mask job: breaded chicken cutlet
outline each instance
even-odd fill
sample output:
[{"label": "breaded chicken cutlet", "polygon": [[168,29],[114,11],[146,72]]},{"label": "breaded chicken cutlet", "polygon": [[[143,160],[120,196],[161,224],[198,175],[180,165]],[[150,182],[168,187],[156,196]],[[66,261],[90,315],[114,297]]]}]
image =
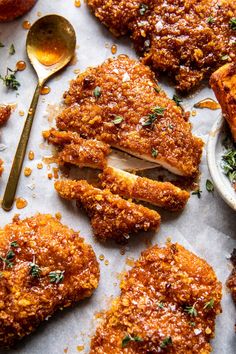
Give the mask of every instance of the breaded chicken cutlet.
[{"label": "breaded chicken cutlet", "polygon": [[222,112],[228,123],[231,130],[234,141],[236,142],[236,63],[232,64],[227,64],[223,66],[213,73],[210,79],[210,84],[216,96],[216,97],[220,104],[222,109]]},{"label": "breaded chicken cutlet", "polygon": [[111,308],[104,314],[102,323],[98,328],[91,342],[90,354],[145,354],[149,353],[204,354],[210,353],[212,349],[209,340],[214,337],[215,318],[221,311],[222,286],[216,277],[214,270],[202,259],[177,244],[168,244],[163,248],[155,246],[142,252],[140,259],[136,261],[134,266],[125,276],[121,283],[121,295],[113,301]]},{"label": "breaded chicken cutlet", "polygon": [[102,188],[109,189],[112,193],[117,194],[123,197],[128,198],[132,198],[150,203],[151,204],[173,211],[178,211],[184,208],[189,198],[190,194],[186,191],[179,188],[169,182],[161,182],[152,180],[148,178],[137,176],[133,174],[111,167],[106,167],[103,171],[99,176],[101,182]]},{"label": "breaded chicken cutlet", "polygon": [[[0,105],[0,126],[4,125],[10,117],[11,113],[11,107],[8,105]],[[3,166],[3,162],[0,158],[0,177],[2,174],[4,169]]]},{"label": "breaded chicken cutlet", "polygon": [[104,241],[111,239],[121,242],[127,239],[134,233],[141,231],[155,230],[159,228],[160,224],[160,215],[155,211],[122,199],[120,196],[112,194],[109,190],[103,190],[94,187],[84,180],[75,181],[69,180],[60,180],[55,182],[55,189],[63,199],[76,200],[79,206],[82,205],[90,218],[94,234],[99,240]]},{"label": "breaded chicken cutlet", "polygon": [[99,266],[91,246],[87,245],[78,233],[61,224],[58,220],[50,215],[39,215],[23,220],[17,219],[0,230],[0,347],[12,346],[16,341],[33,332],[39,325],[43,321],[53,314],[56,310],[72,306],[80,300],[90,296],[98,286],[99,276]]},{"label": "breaded chicken cutlet", "polygon": [[231,261],[234,267],[231,274],[229,278],[228,277],[227,285],[230,290],[232,294],[233,299],[236,305],[236,249],[234,249],[231,256]]},{"label": "breaded chicken cutlet", "polygon": [[153,72],[146,66],[137,61],[123,55],[115,59],[108,59],[101,66],[89,69],[72,81],[69,91],[64,95],[66,104],[70,105],[57,118],[57,127],[62,130],[78,132],[83,138],[97,139],[137,157],[154,162],[179,175],[192,176],[197,174],[202,152],[203,143],[201,139],[194,137],[191,132],[191,126],[182,110],[173,100],[169,99],[163,91],[158,88]]},{"label": "breaded chicken cutlet", "polygon": [[48,142],[53,144],[59,147],[59,151],[57,157],[57,161],[59,165],[63,165],[67,163],[81,167],[89,167],[93,168],[102,169],[107,166],[107,157],[111,151],[109,145],[100,141],[93,139],[89,139],[87,140],[82,138],[75,132],[59,131],[55,129],[51,129],[51,130],[43,132],[43,136]]},{"label": "breaded chicken cutlet", "polygon": [[216,69],[226,62],[231,60],[235,61],[236,41],[235,27],[236,17],[236,2],[229,0],[191,0],[187,1],[175,0],[87,0],[89,6],[102,23],[106,25],[115,36],[130,34],[137,52],[144,57],[143,62],[151,66],[156,71],[166,73],[172,77],[176,84],[176,88],[182,91],[188,91],[200,83],[202,79],[206,78]]}]

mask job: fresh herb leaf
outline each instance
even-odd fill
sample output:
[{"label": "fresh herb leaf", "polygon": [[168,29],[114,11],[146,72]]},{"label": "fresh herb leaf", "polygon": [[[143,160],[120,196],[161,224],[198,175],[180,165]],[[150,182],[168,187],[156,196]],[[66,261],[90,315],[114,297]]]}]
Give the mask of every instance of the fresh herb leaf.
[{"label": "fresh herb leaf", "polygon": [[201,193],[203,192],[199,189],[198,189],[194,191],[193,190],[192,195],[197,195],[197,196],[200,200],[201,197]]},{"label": "fresh herb leaf", "polygon": [[12,243],[11,241],[10,247],[18,248],[19,247],[19,243],[18,245],[17,241],[13,241]]},{"label": "fresh herb leaf", "polygon": [[229,22],[229,25],[231,29],[236,30],[236,17],[232,18],[231,18]]},{"label": "fresh herb leaf", "polygon": [[149,114],[147,118],[142,124],[142,126],[149,126],[153,124],[157,118],[159,116],[163,116],[164,112],[166,109],[167,108],[159,107],[157,106],[152,109],[152,113]]},{"label": "fresh herb leaf", "polygon": [[29,264],[30,268],[30,275],[35,278],[39,278],[40,276],[41,270],[39,266],[33,262],[32,262]]},{"label": "fresh herb leaf", "polygon": [[0,48],[6,47],[5,46],[1,41],[0,43]]},{"label": "fresh herb leaf", "polygon": [[64,271],[60,271],[58,270],[56,271],[50,272],[49,275],[50,281],[51,283],[55,283],[57,284],[63,281],[64,279]]},{"label": "fresh herb leaf", "polygon": [[98,85],[97,88],[96,86],[93,92],[94,96],[94,97],[99,98],[101,95],[102,91],[100,87]]},{"label": "fresh herb leaf", "polygon": [[10,55],[14,55],[16,51],[15,52],[15,48],[13,44],[12,43],[9,49],[9,53]]},{"label": "fresh herb leaf", "polygon": [[197,324],[194,322],[189,322],[189,324],[193,327]]},{"label": "fresh herb leaf", "polygon": [[15,254],[13,250],[9,250],[6,256],[6,260],[12,260],[15,256]]},{"label": "fresh herb leaf", "polygon": [[222,166],[224,174],[227,176],[232,184],[236,183],[236,149],[234,149],[233,145],[231,145],[232,147],[227,150],[222,157]]},{"label": "fresh herb leaf", "polygon": [[161,88],[159,87],[154,87],[154,89],[158,94],[161,90]]},{"label": "fresh herb leaf", "polygon": [[115,116],[115,119],[111,122],[116,125],[121,123],[123,121],[123,117],[121,116],[117,116],[119,115]]},{"label": "fresh herb leaf", "polygon": [[206,182],[206,188],[208,192],[213,192],[214,190],[214,186],[211,180],[207,179]]},{"label": "fresh herb leaf", "polygon": [[161,302],[160,302],[156,305],[160,308],[163,309],[164,308],[164,304]]},{"label": "fresh herb leaf", "polygon": [[144,340],[141,337],[137,336],[132,337],[131,335],[126,335],[122,340],[122,348],[125,348],[129,342],[141,342]]},{"label": "fresh herb leaf", "polygon": [[170,345],[172,345],[172,339],[169,335],[169,337],[167,337],[161,342],[160,347],[161,348],[163,349]]},{"label": "fresh herb leaf", "polygon": [[175,94],[173,95],[173,99],[178,107],[179,105],[180,107],[180,104],[184,101],[182,99]]},{"label": "fresh herb leaf", "polygon": [[139,9],[139,11],[142,16],[145,15],[146,12],[149,8],[147,4],[145,4],[141,3]]},{"label": "fresh herb leaf", "polygon": [[8,268],[12,268],[13,267],[13,263],[8,259],[6,258],[2,258],[4,257],[0,256],[0,261],[1,259],[4,264],[5,262],[5,266],[6,264]]},{"label": "fresh herb leaf", "polygon": [[175,127],[171,124],[169,124],[168,126],[172,131],[174,128]]},{"label": "fresh herb leaf", "polygon": [[223,55],[221,58],[222,61],[225,61],[229,59],[229,55]]},{"label": "fresh herb leaf", "polygon": [[195,310],[195,305],[191,306],[186,306],[184,310],[184,311],[190,315],[192,317],[196,317],[198,314],[196,308]]},{"label": "fresh herb leaf", "polygon": [[216,21],[215,20],[213,16],[211,16],[207,19],[207,23],[212,24]]},{"label": "fresh herb leaf", "polygon": [[152,157],[156,158],[158,155],[158,150],[157,150],[154,148],[152,148],[152,153],[151,151]]},{"label": "fresh herb leaf", "polygon": [[212,309],[214,305],[214,299],[212,299],[204,305],[204,309]]},{"label": "fresh herb leaf", "polygon": [[20,85],[20,84],[16,79],[16,75],[15,77],[16,71],[13,70],[9,68],[7,68],[7,72],[4,78],[0,74],[0,78],[3,82],[3,83],[8,89],[17,90]]}]

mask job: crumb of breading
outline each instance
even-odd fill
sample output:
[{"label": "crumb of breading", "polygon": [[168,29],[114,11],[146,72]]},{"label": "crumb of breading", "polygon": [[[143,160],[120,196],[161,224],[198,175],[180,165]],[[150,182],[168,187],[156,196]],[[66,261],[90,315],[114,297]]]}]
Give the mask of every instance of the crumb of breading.
[{"label": "crumb of breading", "polygon": [[10,117],[11,113],[11,107],[8,105],[4,106],[6,105],[1,105],[0,108],[0,126],[4,124]]}]

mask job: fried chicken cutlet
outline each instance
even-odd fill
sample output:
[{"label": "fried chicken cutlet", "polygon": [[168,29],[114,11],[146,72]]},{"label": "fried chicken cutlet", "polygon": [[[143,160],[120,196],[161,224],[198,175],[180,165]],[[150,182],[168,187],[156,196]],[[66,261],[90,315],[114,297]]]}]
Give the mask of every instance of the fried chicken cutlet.
[{"label": "fried chicken cutlet", "polygon": [[233,250],[231,257],[231,261],[234,267],[231,274],[229,278],[228,277],[227,285],[230,290],[232,294],[233,299],[236,305],[236,249]]},{"label": "fried chicken cutlet", "polygon": [[235,61],[236,40],[236,2],[229,0],[174,0],[86,0],[89,6],[99,20],[108,27],[115,36],[130,34],[137,52],[144,57],[143,62],[151,66],[154,70],[166,73],[172,77],[176,84],[176,88],[182,91],[188,91],[200,83],[202,79],[207,78],[216,69],[226,62],[231,60]]},{"label": "fried chicken cutlet", "polygon": [[8,105],[0,105],[0,126],[6,123],[6,122],[9,118],[11,114],[11,107]]},{"label": "fried chicken cutlet", "polygon": [[122,199],[120,196],[112,194],[109,190],[102,190],[94,187],[84,180],[74,181],[70,180],[60,180],[55,182],[55,189],[63,199],[77,200],[78,206],[82,205],[90,218],[94,234],[99,240],[104,241],[111,239],[121,242],[127,239],[134,233],[141,231],[155,230],[159,228],[160,224],[160,215],[155,211]]},{"label": "fried chicken cutlet", "polygon": [[210,79],[210,84],[216,96],[216,97],[220,104],[222,109],[222,112],[228,123],[230,127],[234,141],[236,142],[236,63],[232,64],[227,64],[223,66],[213,73]]},{"label": "fried chicken cutlet", "polygon": [[12,224],[7,225],[0,231],[0,347],[12,346],[16,341],[33,332],[39,325],[43,321],[53,314],[56,310],[72,306],[80,300],[90,296],[98,286],[99,276],[99,266],[92,247],[85,243],[78,233],[61,224],[58,220],[50,215],[39,215],[23,220],[14,220]]},{"label": "fried chicken cutlet", "polygon": [[101,66],[89,69],[72,82],[69,90],[65,95],[65,102],[68,106],[57,118],[57,127],[62,130],[78,132],[83,138],[97,139],[137,157],[156,163],[176,174],[186,176],[192,176],[197,174],[202,152],[203,143],[201,139],[192,136],[190,123],[186,121],[187,117],[173,100],[169,99],[163,91],[158,88],[154,74],[148,67],[135,60],[123,55],[115,59],[108,59]]},{"label": "fried chicken cutlet", "polygon": [[63,165],[66,163],[72,164],[81,167],[88,167],[92,168],[103,169],[107,164],[107,156],[111,151],[109,145],[100,141],[93,139],[83,139],[75,132],[59,131],[55,129],[51,129],[51,130],[43,132],[43,136],[48,142],[53,144],[59,147],[59,152],[57,156],[57,161],[59,165]]},{"label": "fried chicken cutlet", "polygon": [[178,244],[168,244],[163,248],[155,246],[144,251],[139,259],[121,282],[121,295],[113,301],[111,308],[104,315],[103,320],[91,342],[90,354],[145,354],[149,353],[204,354],[210,353],[212,349],[209,340],[214,337],[215,318],[221,311],[222,286],[216,277],[214,270],[202,259]]},{"label": "fried chicken cutlet", "polygon": [[103,171],[99,176],[103,188],[109,189],[112,193],[117,194],[123,197],[128,198],[132,198],[147,202],[154,205],[173,211],[178,211],[184,208],[189,198],[190,194],[186,191],[179,188],[169,182],[161,182],[152,180],[148,178],[137,176],[133,174],[111,167],[106,167]]}]

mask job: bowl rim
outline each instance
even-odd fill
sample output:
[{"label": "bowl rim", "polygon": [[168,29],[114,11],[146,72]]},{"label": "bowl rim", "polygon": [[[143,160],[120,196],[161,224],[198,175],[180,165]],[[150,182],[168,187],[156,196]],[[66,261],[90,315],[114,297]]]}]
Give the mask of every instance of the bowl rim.
[{"label": "bowl rim", "polygon": [[236,191],[235,194],[235,199],[226,187],[226,185],[222,178],[223,171],[222,173],[217,165],[216,158],[216,146],[221,132],[225,123],[224,117],[220,114],[217,120],[214,124],[209,134],[207,145],[207,160],[209,171],[215,187],[223,200],[234,210],[236,211]]}]

